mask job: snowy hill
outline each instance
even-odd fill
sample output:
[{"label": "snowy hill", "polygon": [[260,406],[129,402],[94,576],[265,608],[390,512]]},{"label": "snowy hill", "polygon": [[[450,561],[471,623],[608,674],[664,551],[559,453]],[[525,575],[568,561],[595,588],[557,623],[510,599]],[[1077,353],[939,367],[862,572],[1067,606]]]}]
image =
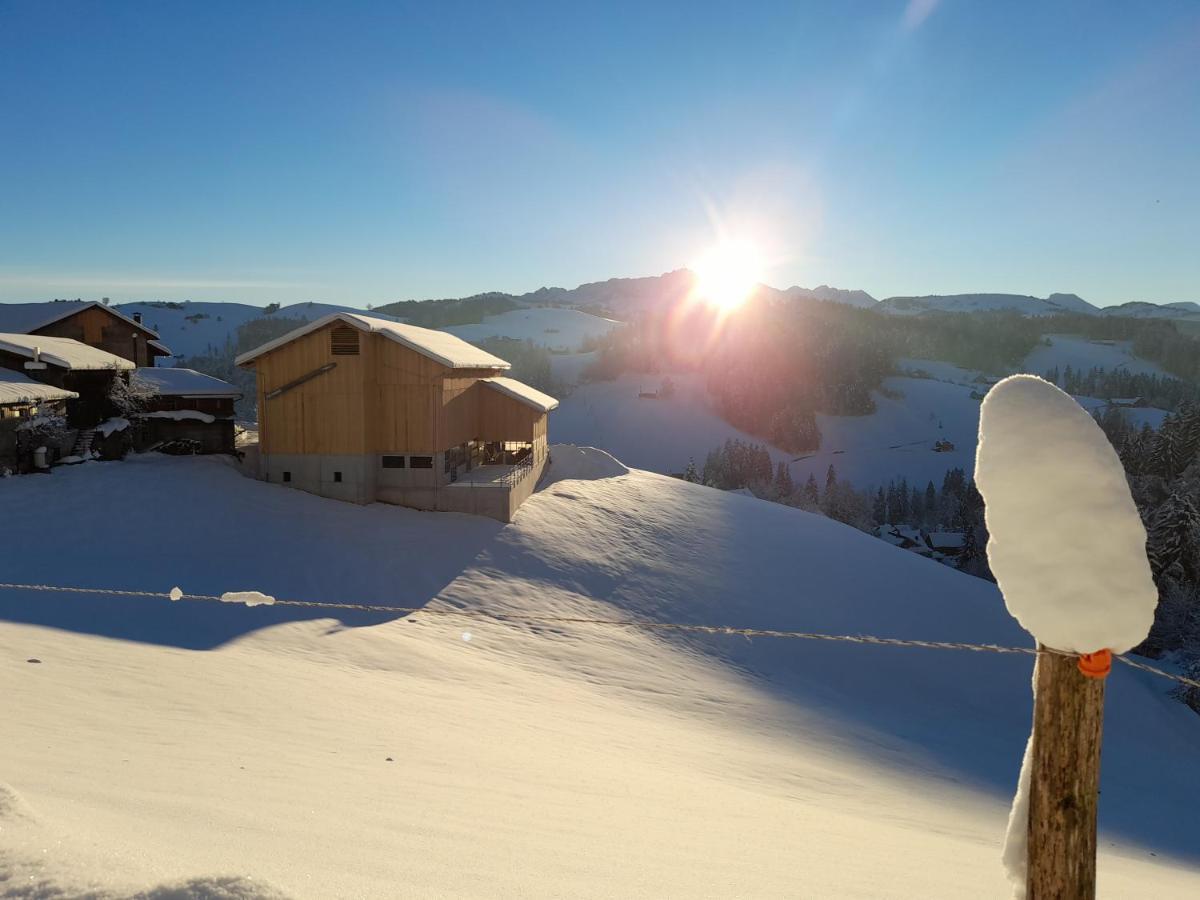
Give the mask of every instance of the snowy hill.
[{"label": "snowy hill", "polygon": [[930,312],[962,312],[1010,310],[1033,316],[1042,316],[1065,312],[1096,314],[1101,310],[1073,294],[1052,294],[1045,299],[1025,295],[1003,294],[960,294],[899,297],[890,297],[880,302],[879,307],[882,311],[894,314],[915,315]]},{"label": "snowy hill", "polygon": [[[0,750],[0,866],[15,897],[127,896],[276,898],[429,896],[1006,897],[998,853],[1030,716],[1029,657],[684,634],[551,622],[527,626],[422,613],[411,615],[0,592],[6,732]],[[470,517],[345,504],[246,479],[215,458],[139,457],[0,483],[6,504],[23,510],[22,530],[5,543],[5,579],[211,593],[252,587],[277,596],[545,616],[627,618],[1029,645],[992,587],[814,515],[626,468],[600,453],[557,446],[549,480],[508,526]],[[1103,896],[1193,896],[1200,890],[1200,861],[1189,831],[1200,788],[1187,774],[1200,748],[1200,721],[1151,676],[1118,666],[1109,680],[1101,800],[1100,889]],[[40,538],[66,520],[90,538],[64,549]],[[142,511],[129,531],[114,527],[111,510],[129,504]]]},{"label": "snowy hill", "polygon": [[1187,301],[1163,304],[1157,304],[1140,301],[1135,301],[1103,309],[1106,315],[1135,318],[1167,318],[1179,320],[1200,322],[1200,304]]},{"label": "snowy hill", "polygon": [[[176,356],[195,356],[223,348],[227,342],[236,339],[237,330],[243,323],[265,316],[265,308],[241,303],[197,302],[189,301],[178,303],[142,302],[118,304],[114,307],[126,315],[142,312],[144,322],[159,333],[162,340]],[[345,306],[311,302],[303,302],[284,306],[270,315],[280,318],[299,319],[310,321],[331,313],[342,311],[361,313],[366,311]]]},{"label": "snowy hill", "polygon": [[447,327],[442,329],[470,342],[476,342],[496,337],[530,341],[556,352],[578,351],[585,341],[603,336],[623,323],[569,308],[524,308],[484,317],[482,323]]}]

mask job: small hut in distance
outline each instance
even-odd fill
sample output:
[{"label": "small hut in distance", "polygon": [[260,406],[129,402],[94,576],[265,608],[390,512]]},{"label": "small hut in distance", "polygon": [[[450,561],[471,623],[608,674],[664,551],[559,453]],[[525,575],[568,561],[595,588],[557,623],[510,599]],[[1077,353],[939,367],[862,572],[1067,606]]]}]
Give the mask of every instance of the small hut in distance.
[{"label": "small hut in distance", "polygon": [[257,371],[261,478],[325,496],[359,503],[382,501],[421,509],[473,513],[508,521],[533,489],[548,459],[547,417],[558,401],[538,390],[502,375],[510,364],[450,334],[356,314],[337,313],[309,323],[238,357],[237,364]]}]

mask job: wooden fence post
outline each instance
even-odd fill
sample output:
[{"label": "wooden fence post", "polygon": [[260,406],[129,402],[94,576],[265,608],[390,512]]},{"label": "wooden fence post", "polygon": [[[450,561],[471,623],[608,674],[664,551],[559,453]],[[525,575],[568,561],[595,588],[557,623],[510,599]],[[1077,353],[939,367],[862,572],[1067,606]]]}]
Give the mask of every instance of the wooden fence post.
[{"label": "wooden fence post", "polygon": [[1094,900],[1096,879],[1096,834],[1099,772],[1105,680],[1082,675],[1077,657],[1053,653],[1040,645],[1035,670],[1036,693],[1032,739],[1028,833],[1027,900]]}]

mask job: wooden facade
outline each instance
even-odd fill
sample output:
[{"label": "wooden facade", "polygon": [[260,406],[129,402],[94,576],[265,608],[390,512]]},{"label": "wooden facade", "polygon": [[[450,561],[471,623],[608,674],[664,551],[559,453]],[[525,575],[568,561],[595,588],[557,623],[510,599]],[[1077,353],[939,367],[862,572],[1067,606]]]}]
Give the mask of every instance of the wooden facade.
[{"label": "wooden facade", "polygon": [[[519,446],[517,453],[537,460],[539,475],[547,453],[547,413],[490,387],[486,381],[503,371],[499,368],[452,368],[377,331],[360,331],[336,320],[243,362],[256,370],[262,474],[269,480],[290,483],[321,494],[365,502],[377,499],[427,509],[459,509],[465,499],[447,490],[466,472],[496,457],[496,447]],[[475,496],[468,511],[477,512],[481,501]],[[494,516],[507,519],[515,506]],[[487,489],[514,491],[498,483]]]},{"label": "wooden facade", "polygon": [[34,329],[28,333],[73,339],[129,360],[137,366],[153,366],[156,357],[169,355],[165,350],[150,344],[158,339],[157,334],[142,324],[129,320],[100,304],[92,304],[41,327]]}]

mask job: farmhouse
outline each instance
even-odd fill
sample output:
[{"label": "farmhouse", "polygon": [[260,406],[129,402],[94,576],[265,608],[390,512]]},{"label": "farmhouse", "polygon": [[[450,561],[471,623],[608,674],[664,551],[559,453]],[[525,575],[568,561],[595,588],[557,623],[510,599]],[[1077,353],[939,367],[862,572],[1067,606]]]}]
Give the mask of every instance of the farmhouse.
[{"label": "farmhouse", "polygon": [[[35,381],[21,372],[0,368],[0,472],[27,471],[34,467],[35,451],[45,444],[39,424],[44,420],[65,414],[65,402],[78,397],[77,393]],[[41,462],[45,466],[50,461],[43,455]]]},{"label": "farmhouse", "polygon": [[158,357],[171,355],[171,351],[162,344],[157,333],[142,323],[140,314],[129,317],[101,303],[77,301],[57,301],[44,303],[0,304],[0,332],[29,334],[72,339],[127,360],[135,366],[151,366]]},{"label": "farmhouse", "polygon": [[114,380],[123,377],[135,367],[129,360],[69,338],[22,334],[0,333],[0,368],[23,373],[34,381],[76,394],[66,402],[67,417],[73,428],[88,428],[108,418],[112,413],[111,392]]},{"label": "farmhouse", "polygon": [[338,313],[316,320],[237,358],[236,364],[256,370],[260,443],[260,475],[269,481],[294,486],[320,495],[361,503],[383,501],[422,509],[474,513],[507,521],[531,493],[548,459],[547,418],[558,402],[542,392],[502,375],[510,364],[450,334],[355,314]]},{"label": "farmhouse", "polygon": [[187,453],[235,453],[234,404],[243,395],[235,386],[214,377],[186,368],[144,367],[137,369],[133,376],[133,382],[142,401],[142,410],[137,419],[136,446],[148,449],[156,446],[173,447]]}]

